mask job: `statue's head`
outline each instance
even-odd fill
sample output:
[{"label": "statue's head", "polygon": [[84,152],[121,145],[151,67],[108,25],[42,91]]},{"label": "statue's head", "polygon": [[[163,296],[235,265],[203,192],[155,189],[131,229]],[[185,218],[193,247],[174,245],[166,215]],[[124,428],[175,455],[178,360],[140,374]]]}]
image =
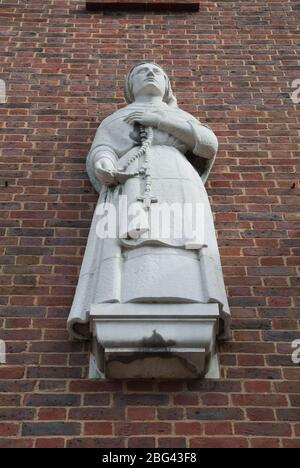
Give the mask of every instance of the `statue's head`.
[{"label": "statue's head", "polygon": [[173,94],[169,78],[161,66],[150,62],[139,62],[128,73],[125,80],[125,96],[128,103],[134,102],[138,96],[146,95],[157,96],[161,96],[163,101],[169,105],[174,107],[178,105],[175,97]]}]

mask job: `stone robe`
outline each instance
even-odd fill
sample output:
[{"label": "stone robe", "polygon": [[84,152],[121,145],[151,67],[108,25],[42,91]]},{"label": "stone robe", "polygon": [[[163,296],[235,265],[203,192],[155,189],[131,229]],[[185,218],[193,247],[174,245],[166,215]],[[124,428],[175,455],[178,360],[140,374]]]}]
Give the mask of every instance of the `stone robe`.
[{"label": "stone robe", "polygon": [[[139,237],[135,239],[125,238],[99,238],[96,233],[99,216],[96,209],[92,222],[78,284],[68,322],[68,326],[72,336],[79,339],[87,338],[88,334],[82,325],[88,323],[91,304],[136,302],[155,303],[218,303],[221,318],[220,323],[219,338],[226,339],[229,333],[229,310],[212,215],[208,198],[204,185],[215,158],[207,159],[205,152],[216,142],[215,135],[192,116],[176,107],[172,108],[163,103],[163,107],[170,115],[188,122],[193,133],[194,141],[193,148],[189,148],[183,143],[171,135],[155,129],[153,142],[150,149],[153,196],[158,197],[159,203],[204,204],[204,232],[203,245],[197,245],[183,235],[182,238]],[[117,167],[121,168],[125,163],[140,147],[139,135],[135,128],[124,122],[126,116],[136,110],[155,109],[155,107],[133,103],[110,116],[102,122],[97,132],[87,160],[87,171],[91,181],[99,194],[99,204],[110,203],[117,207],[120,195],[127,195],[129,203],[136,201],[137,197],[143,194],[144,182],[142,177],[130,178],[125,184],[112,188],[102,187],[94,172],[94,162],[100,153],[112,160]],[[137,160],[127,170],[131,172],[139,169],[144,161]]]}]

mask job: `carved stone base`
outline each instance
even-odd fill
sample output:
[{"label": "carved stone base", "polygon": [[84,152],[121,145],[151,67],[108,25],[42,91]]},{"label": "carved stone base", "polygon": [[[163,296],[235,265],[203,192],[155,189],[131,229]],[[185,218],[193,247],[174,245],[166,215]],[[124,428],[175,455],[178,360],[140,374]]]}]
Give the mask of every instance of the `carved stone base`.
[{"label": "carved stone base", "polygon": [[100,304],[92,306],[90,316],[90,323],[93,334],[93,339],[89,378],[94,379],[144,379],[151,378],[159,379],[216,378],[220,377],[218,362],[215,352],[219,313],[217,304],[128,304]]}]

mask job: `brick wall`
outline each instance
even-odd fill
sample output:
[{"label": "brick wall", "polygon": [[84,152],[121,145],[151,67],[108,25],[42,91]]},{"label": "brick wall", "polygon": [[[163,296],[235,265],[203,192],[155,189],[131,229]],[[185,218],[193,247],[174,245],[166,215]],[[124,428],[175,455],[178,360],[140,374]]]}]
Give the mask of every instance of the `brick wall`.
[{"label": "brick wall", "polygon": [[[0,445],[7,447],[218,447],[300,447],[300,368],[291,362],[291,341],[300,338],[299,267],[300,263],[299,218],[299,106],[293,105],[290,96],[293,79],[300,78],[298,36],[300,4],[298,0],[200,1],[200,13],[135,14],[118,11],[112,15],[85,11],[85,0],[0,0],[0,78],[7,80],[8,102],[1,105],[0,219],[0,312],[1,338],[7,342],[7,365],[0,365]],[[220,346],[223,381],[168,382],[90,382],[86,379],[88,360],[87,345],[68,341],[66,322],[80,268],[96,197],[84,171],[85,158],[96,129],[102,119],[124,104],[122,88],[123,76],[133,62],[140,58],[154,59],[163,65],[172,77],[180,106],[214,127],[221,144],[218,159],[208,185],[216,221],[223,266],[233,315],[233,340]]]}]

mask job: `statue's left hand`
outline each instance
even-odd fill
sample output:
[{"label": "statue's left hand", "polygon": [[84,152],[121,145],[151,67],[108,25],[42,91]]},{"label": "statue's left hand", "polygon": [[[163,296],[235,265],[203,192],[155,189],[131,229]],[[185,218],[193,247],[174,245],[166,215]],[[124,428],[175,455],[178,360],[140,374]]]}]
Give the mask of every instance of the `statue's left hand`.
[{"label": "statue's left hand", "polygon": [[164,120],[166,120],[168,117],[166,112],[161,110],[156,110],[158,111],[146,111],[144,112],[140,111],[136,111],[128,115],[124,120],[126,122],[131,125],[133,125],[136,123],[146,127],[151,127],[158,128],[160,123]]}]

